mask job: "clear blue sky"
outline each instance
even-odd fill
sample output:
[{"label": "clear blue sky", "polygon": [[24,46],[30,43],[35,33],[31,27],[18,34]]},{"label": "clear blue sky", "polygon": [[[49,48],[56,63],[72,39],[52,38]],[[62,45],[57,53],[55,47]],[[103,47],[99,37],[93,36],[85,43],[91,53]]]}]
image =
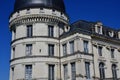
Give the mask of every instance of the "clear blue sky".
[{"label": "clear blue sky", "polygon": [[[67,14],[69,15],[70,19],[70,21],[71,23],[76,21],[79,20],[96,21],[102,21],[104,25],[109,26],[113,28],[120,29],[120,0],[64,0],[65,2]],[[8,18],[13,9],[14,1],[15,0],[1,0],[0,3],[0,80],[9,80],[9,66],[10,50],[10,46],[11,34],[9,30],[8,25],[9,24],[8,22],[9,18]]]}]

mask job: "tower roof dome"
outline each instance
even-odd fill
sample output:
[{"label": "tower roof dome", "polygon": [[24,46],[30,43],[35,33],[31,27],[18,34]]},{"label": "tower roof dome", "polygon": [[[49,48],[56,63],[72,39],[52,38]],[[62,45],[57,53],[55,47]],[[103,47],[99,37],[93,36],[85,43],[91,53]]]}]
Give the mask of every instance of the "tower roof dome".
[{"label": "tower roof dome", "polygon": [[62,12],[65,12],[65,8],[63,0],[16,0],[15,3],[14,7],[14,11],[16,11],[29,8],[47,8],[54,9],[58,10]]}]

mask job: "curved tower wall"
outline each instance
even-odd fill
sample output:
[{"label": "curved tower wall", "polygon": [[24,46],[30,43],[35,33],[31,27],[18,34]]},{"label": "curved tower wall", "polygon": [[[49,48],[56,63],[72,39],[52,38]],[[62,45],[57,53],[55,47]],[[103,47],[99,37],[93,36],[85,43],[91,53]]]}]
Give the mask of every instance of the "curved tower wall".
[{"label": "curved tower wall", "polygon": [[[60,50],[59,44],[60,46],[59,40],[59,36],[62,35],[65,30],[65,27],[68,26],[68,18],[65,13],[63,13],[60,11],[47,8],[29,8],[31,9],[26,9],[20,10],[16,12],[12,13],[11,17],[10,15],[10,21],[9,19],[10,26],[9,26],[12,33],[11,53],[10,70],[10,80],[24,80],[29,77],[28,76],[26,69],[27,70],[28,68],[28,72],[32,68],[31,73],[29,72],[31,74],[32,79],[39,80],[48,80],[49,76],[49,66],[53,66],[54,68],[54,79],[56,80],[60,79],[60,68],[59,63],[60,65],[60,61],[59,59],[60,55],[59,48]],[[48,27],[52,27],[52,29],[50,28]],[[50,51],[52,50],[53,52]],[[54,46],[54,50],[53,48]]]}]

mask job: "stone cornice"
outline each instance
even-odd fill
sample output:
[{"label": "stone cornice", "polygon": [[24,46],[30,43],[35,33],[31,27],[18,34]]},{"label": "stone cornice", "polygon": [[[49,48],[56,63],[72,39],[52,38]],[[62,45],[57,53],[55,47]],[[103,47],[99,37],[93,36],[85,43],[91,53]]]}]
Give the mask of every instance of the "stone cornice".
[{"label": "stone cornice", "polygon": [[53,15],[39,14],[31,14],[29,15],[21,16],[14,19],[10,22],[10,29],[11,29],[16,25],[26,24],[31,23],[44,22],[48,23],[49,22],[53,22],[57,23],[61,22],[65,24],[69,24],[67,23],[69,22],[61,17],[53,16]]}]

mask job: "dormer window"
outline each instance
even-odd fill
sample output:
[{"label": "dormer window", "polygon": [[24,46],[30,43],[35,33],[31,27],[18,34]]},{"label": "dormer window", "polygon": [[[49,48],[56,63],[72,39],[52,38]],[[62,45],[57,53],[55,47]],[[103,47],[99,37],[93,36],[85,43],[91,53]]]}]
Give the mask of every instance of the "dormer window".
[{"label": "dormer window", "polygon": [[118,33],[118,37],[120,40],[120,30]]},{"label": "dormer window", "polygon": [[97,28],[97,31],[100,35],[101,31],[101,27],[99,25]]},{"label": "dormer window", "polygon": [[44,8],[40,8],[40,13],[44,13]]},{"label": "dormer window", "polygon": [[70,28],[69,26],[65,26],[64,29],[65,32],[67,32],[71,29]]},{"label": "dormer window", "polygon": [[26,14],[30,14],[30,9],[27,9]]},{"label": "dormer window", "polygon": [[95,25],[95,32],[99,34],[102,34],[102,24],[103,23],[99,22]]},{"label": "dormer window", "polygon": [[113,37],[114,36],[114,32],[113,31],[109,31],[108,33],[110,37]]}]

